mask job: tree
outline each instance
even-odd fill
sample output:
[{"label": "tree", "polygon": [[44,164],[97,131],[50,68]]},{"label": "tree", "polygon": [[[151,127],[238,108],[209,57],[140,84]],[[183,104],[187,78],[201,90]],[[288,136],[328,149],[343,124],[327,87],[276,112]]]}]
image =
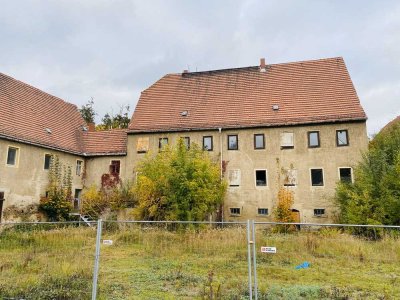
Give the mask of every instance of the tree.
[{"label": "tree", "polygon": [[135,189],[137,204],[133,211],[134,218],[142,220],[185,220],[189,221],[200,220],[205,220],[211,213],[215,212],[223,200],[226,189],[226,183],[220,179],[220,171],[219,164],[211,160],[208,153],[193,143],[189,150],[181,139],[175,147],[166,147],[154,156],[150,154],[141,162],[137,169],[138,173],[137,181]]},{"label": "tree", "polygon": [[83,104],[80,110],[79,108],[79,111],[86,122],[87,123],[94,123],[95,121],[95,117],[96,113],[94,109],[94,104],[93,97],[92,99],[88,101],[84,106]]},{"label": "tree", "polygon": [[[370,142],[368,151],[364,155],[362,160],[355,169],[355,177],[354,184],[344,182],[340,182],[336,189],[336,200],[340,208],[339,221],[344,223],[367,224],[400,225],[400,126],[400,122],[396,122],[386,127]],[[364,230],[358,230],[359,233]]]},{"label": "tree", "polygon": [[117,128],[128,128],[128,127],[130,120],[129,113],[130,109],[129,105],[125,105],[127,106],[120,106],[120,111],[116,115],[112,114],[106,113],[102,119],[102,124],[98,125],[96,129],[103,130],[107,130]]},{"label": "tree", "polygon": [[[277,222],[287,223],[291,223],[295,221],[293,215],[292,210],[292,206],[294,202],[294,196],[293,192],[285,188],[280,188],[278,195],[278,199],[277,206],[273,210],[274,221]],[[286,232],[294,230],[296,228],[292,225],[277,225],[275,228],[277,232]]]},{"label": "tree", "polygon": [[68,220],[70,212],[72,208],[72,174],[70,166],[66,166],[60,162],[58,155],[51,155],[49,171],[48,175],[49,181],[47,189],[47,196],[42,198],[40,202],[39,209],[46,213],[46,214],[51,221],[59,221]]}]

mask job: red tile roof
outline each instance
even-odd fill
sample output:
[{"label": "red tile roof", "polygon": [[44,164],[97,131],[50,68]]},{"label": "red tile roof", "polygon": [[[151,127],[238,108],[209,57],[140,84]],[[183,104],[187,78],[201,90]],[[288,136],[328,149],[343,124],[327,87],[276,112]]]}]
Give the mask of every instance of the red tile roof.
[{"label": "red tile roof", "polygon": [[[126,132],[120,131],[117,133],[110,131],[100,134],[89,133],[84,131],[86,124],[75,105],[71,104],[31,86],[6,75],[0,73],[0,137],[13,140],[80,155],[87,155],[87,153],[105,154],[112,153],[126,153]],[[104,145],[100,145],[99,141],[104,142]]]},{"label": "red tile roof", "polygon": [[125,129],[114,129],[112,130],[100,131],[88,132],[84,133],[85,154],[88,156],[103,155],[126,154],[127,150],[126,148],[127,142],[127,133]]},{"label": "red tile roof", "polygon": [[[131,120],[129,127],[129,132],[172,131],[176,130],[224,128],[230,128],[291,125],[300,124],[357,120],[366,120],[366,115],[361,105],[343,59],[339,57],[309,61],[267,65],[266,72],[260,72],[259,66],[242,68],[166,75],[142,93]],[[273,110],[273,105],[278,105],[279,110]],[[188,116],[181,116],[186,111]]]}]

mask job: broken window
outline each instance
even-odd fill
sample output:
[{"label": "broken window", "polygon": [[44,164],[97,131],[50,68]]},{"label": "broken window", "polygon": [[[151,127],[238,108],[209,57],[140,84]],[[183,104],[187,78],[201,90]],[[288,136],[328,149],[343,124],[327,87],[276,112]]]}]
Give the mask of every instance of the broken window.
[{"label": "broken window", "polygon": [[257,170],[255,171],[256,181],[256,186],[267,186],[267,174],[266,170]]},{"label": "broken window", "polygon": [[168,138],[164,138],[166,137],[162,138],[159,138],[159,149],[162,150],[167,144],[168,146]]},{"label": "broken window", "polygon": [[284,186],[296,186],[297,184],[297,170],[295,169],[289,168],[291,169],[285,169],[283,170],[284,180]]},{"label": "broken window", "polygon": [[238,135],[228,135],[228,150],[238,150]]},{"label": "broken window", "polygon": [[284,132],[282,133],[281,134],[281,149],[293,149],[294,147],[294,136],[293,132]]},{"label": "broken window", "polygon": [[230,208],[230,214],[233,215],[240,215],[241,212],[240,208],[234,207],[235,208]]},{"label": "broken window", "polygon": [[7,161],[7,165],[14,166],[17,164],[18,151],[19,149],[14,147],[10,147],[8,148]]},{"label": "broken window", "polygon": [[207,151],[212,151],[213,149],[213,137],[211,136],[204,136],[203,139],[203,149]]},{"label": "broken window", "polygon": [[50,168],[50,164],[52,155],[50,154],[45,154],[44,161],[44,169],[47,170]]},{"label": "broken window", "polygon": [[311,148],[315,148],[320,147],[319,131],[311,131],[309,132],[308,133],[308,147]]},{"label": "broken window", "polygon": [[345,182],[351,183],[352,181],[352,172],[351,168],[339,168],[340,181]]},{"label": "broken window", "polygon": [[115,175],[119,175],[120,173],[120,160],[112,160],[110,166],[110,174]]},{"label": "broken window", "polygon": [[232,169],[234,170],[229,170],[229,174],[228,176],[229,182],[229,186],[235,187],[236,186],[240,186],[241,176],[240,170],[238,169]]},{"label": "broken window", "polygon": [[76,175],[79,176],[80,176],[82,172],[82,168],[83,162],[82,160],[77,160],[76,165]]},{"label": "broken window", "polygon": [[254,149],[265,149],[265,139],[264,134],[254,134]]},{"label": "broken window", "polygon": [[324,184],[323,174],[323,170],[321,169],[311,169],[311,180],[312,186],[323,186]]},{"label": "broken window", "polygon": [[149,137],[139,137],[137,141],[137,153],[145,153],[149,151]]},{"label": "broken window", "polygon": [[341,146],[348,146],[349,144],[348,135],[348,131],[346,130],[337,130],[336,133],[336,142],[338,147]]}]

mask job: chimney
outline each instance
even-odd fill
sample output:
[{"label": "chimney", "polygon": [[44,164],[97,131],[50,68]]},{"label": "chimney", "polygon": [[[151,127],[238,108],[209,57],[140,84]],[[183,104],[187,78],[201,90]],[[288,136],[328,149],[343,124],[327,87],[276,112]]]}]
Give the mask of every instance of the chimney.
[{"label": "chimney", "polygon": [[90,132],[94,132],[95,130],[95,123],[87,123],[88,127],[88,131]]},{"label": "chimney", "polygon": [[266,72],[266,69],[265,58],[261,58],[260,61],[260,72]]}]

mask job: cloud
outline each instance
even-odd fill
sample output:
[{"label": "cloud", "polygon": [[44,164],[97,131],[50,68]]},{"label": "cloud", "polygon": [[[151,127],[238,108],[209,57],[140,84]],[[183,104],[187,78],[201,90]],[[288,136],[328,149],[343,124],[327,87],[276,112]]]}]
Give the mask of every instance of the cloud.
[{"label": "cloud", "polygon": [[367,2],[363,1],[263,1],[259,0],[235,1],[124,1],[88,0],[48,1],[28,0],[4,2],[0,11],[0,35],[2,42],[0,49],[0,71],[28,83],[80,106],[94,96],[96,108],[100,116],[112,110],[117,111],[120,105],[129,104],[132,108],[136,103],[141,91],[167,73],[176,73],[188,68],[193,71],[256,65],[262,56],[270,63],[275,63],[338,56],[344,57],[361,101],[369,117],[368,126],[370,133],[375,132],[399,112],[398,77],[400,73],[400,3],[396,1]]}]

